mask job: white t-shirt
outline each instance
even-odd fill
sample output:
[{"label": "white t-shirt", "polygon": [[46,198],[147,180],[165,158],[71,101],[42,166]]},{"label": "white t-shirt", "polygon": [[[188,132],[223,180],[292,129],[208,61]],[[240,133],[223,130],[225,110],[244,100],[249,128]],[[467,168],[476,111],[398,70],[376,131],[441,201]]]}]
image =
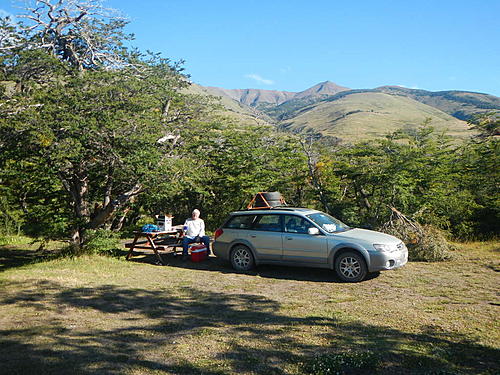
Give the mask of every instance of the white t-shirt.
[{"label": "white t-shirt", "polygon": [[186,237],[190,238],[194,238],[197,236],[201,236],[199,237],[205,236],[205,227],[204,220],[200,218],[193,220],[192,218],[188,218],[184,223],[184,227],[187,227],[186,233]]}]

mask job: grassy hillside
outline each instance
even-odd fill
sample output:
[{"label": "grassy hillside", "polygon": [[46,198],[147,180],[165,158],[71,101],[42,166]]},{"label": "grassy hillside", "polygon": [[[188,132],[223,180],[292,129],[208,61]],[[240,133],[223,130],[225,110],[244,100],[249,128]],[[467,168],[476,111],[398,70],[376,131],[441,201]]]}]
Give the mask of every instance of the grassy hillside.
[{"label": "grassy hillside", "polygon": [[279,128],[297,132],[308,131],[350,142],[378,138],[401,128],[416,128],[427,118],[431,118],[433,126],[439,131],[445,131],[450,136],[467,139],[472,133],[465,122],[474,114],[489,111],[500,111],[500,98],[490,95],[472,92],[454,91],[431,92],[424,90],[409,89],[396,86],[385,86],[374,89],[363,89],[353,90],[325,81],[299,93],[252,89],[244,90],[232,90],[210,87],[204,87],[193,84],[189,90],[193,93],[201,95],[213,95],[219,98],[223,107],[219,113],[242,123],[256,123],[276,124]]},{"label": "grassy hillside", "polygon": [[227,264],[214,258],[202,263],[184,263],[172,257],[165,267],[153,265],[154,257],[135,258],[131,261],[96,256],[45,261],[28,245],[0,247],[0,373],[5,374],[211,374],[308,374],[312,365],[327,364],[330,368],[343,363],[349,374],[496,374],[500,358],[500,328],[498,319],[499,243],[462,244],[452,261],[441,263],[410,262],[400,270],[382,273],[358,284],[339,283],[330,271],[266,266],[246,274],[234,273]]},{"label": "grassy hillside", "polygon": [[263,108],[265,113],[278,120],[284,120],[292,118],[302,111],[306,106],[325,101],[332,102],[354,94],[386,93],[395,96],[411,98],[421,103],[429,105],[461,120],[467,120],[474,114],[492,111],[500,111],[500,98],[492,95],[471,92],[459,91],[447,91],[433,92],[424,90],[410,89],[397,86],[385,86],[374,89],[367,89],[345,90],[339,92],[331,95],[295,97],[277,106]]},{"label": "grassy hillside", "polygon": [[226,95],[222,95],[216,91],[210,89],[196,84],[191,84],[188,88],[184,89],[183,92],[194,95],[199,95],[203,97],[213,97],[215,100],[214,105],[220,104],[221,107],[214,112],[218,115],[223,116],[242,124],[268,124],[274,121],[269,116],[262,112],[256,110],[231,98]]},{"label": "grassy hillside", "polygon": [[345,141],[353,141],[377,138],[400,128],[416,127],[427,118],[431,118],[433,126],[439,131],[446,131],[449,135],[457,137],[468,137],[471,133],[468,129],[466,122],[457,119],[435,108],[416,101],[410,98],[374,92],[363,92],[345,95],[344,92],[336,95],[341,97],[334,100],[326,100],[316,103],[297,111],[295,117],[280,122],[280,127],[293,131],[305,131],[310,130],[326,135],[338,137]]},{"label": "grassy hillside", "polygon": [[500,111],[500,98],[495,96],[481,93],[458,91],[447,91],[433,92],[422,90],[409,89],[401,87],[385,86],[374,90],[389,93],[395,95],[400,95],[408,97],[441,110],[461,120],[467,120],[473,114],[491,111]]}]

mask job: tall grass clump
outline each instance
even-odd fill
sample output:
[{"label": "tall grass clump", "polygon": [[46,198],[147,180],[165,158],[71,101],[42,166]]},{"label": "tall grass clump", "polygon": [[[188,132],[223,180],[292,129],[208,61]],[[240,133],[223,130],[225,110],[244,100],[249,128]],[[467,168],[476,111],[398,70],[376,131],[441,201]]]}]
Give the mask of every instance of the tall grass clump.
[{"label": "tall grass clump", "polygon": [[13,245],[21,245],[28,244],[32,243],[32,239],[23,235],[18,235],[0,234],[0,246]]}]

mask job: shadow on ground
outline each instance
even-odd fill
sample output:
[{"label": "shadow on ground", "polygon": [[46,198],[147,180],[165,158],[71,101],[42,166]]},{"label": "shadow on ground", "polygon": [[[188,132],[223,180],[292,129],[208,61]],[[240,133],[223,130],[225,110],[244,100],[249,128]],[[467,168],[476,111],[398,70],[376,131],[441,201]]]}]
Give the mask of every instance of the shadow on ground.
[{"label": "shadow on ground", "polygon": [[[245,274],[258,276],[266,278],[302,281],[325,282],[341,282],[333,270],[317,268],[299,267],[293,267],[270,265],[260,265],[253,270],[245,272]],[[182,256],[174,256],[170,253],[166,253],[161,255],[166,266],[189,269],[193,269],[227,274],[242,273],[234,270],[229,262],[211,255],[208,260],[200,262],[182,261]],[[162,266],[154,254],[148,253],[144,253],[139,257],[132,257],[129,261],[149,264],[158,266]],[[368,275],[364,281],[370,280],[379,276],[379,271]]]},{"label": "shadow on ground", "polygon": [[7,246],[0,246],[0,272],[13,268],[21,267],[26,265],[35,263],[45,261],[50,257],[54,257],[54,253],[48,251],[40,250],[42,251],[29,250],[13,249]]},{"label": "shadow on ground", "polygon": [[[215,293],[188,288],[172,291],[165,290],[155,291],[106,285],[95,288],[68,288],[54,282],[27,281],[23,283],[2,284],[0,303],[14,308],[36,310],[42,316],[59,317],[30,323],[22,322],[9,329],[0,328],[0,374],[120,374],[125,372],[142,373],[208,374],[231,374],[245,371],[260,374],[284,374],[286,365],[298,363],[318,353],[333,352],[349,348],[360,351],[371,350],[381,358],[380,374],[447,374],[461,371],[465,374],[484,373],[498,366],[500,355],[499,350],[481,345],[462,336],[435,332],[432,327],[422,334],[405,334],[403,321],[400,329],[380,327],[340,320],[334,317],[314,316],[288,316],[276,301],[257,295]],[[200,341],[214,343],[210,361],[181,361],[176,355],[176,350],[187,350],[181,344],[184,338],[191,338],[200,335]],[[76,320],[71,324],[63,317],[64,311],[80,312],[99,317],[101,324],[82,325]],[[301,333],[304,329],[316,335],[315,340],[301,340]],[[222,369],[213,365],[218,361],[225,363]],[[108,318],[109,324],[101,323]],[[225,345],[214,345],[221,342]]]}]

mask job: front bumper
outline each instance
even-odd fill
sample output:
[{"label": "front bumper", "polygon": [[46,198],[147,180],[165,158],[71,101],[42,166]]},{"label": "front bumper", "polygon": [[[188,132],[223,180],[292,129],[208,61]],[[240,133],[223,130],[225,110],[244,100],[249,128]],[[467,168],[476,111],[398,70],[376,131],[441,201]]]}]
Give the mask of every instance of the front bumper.
[{"label": "front bumper", "polygon": [[390,270],[399,268],[405,265],[408,261],[408,250],[405,248],[404,250],[389,252],[373,251],[369,251],[370,262],[369,267],[369,272],[376,272],[386,270]]}]

